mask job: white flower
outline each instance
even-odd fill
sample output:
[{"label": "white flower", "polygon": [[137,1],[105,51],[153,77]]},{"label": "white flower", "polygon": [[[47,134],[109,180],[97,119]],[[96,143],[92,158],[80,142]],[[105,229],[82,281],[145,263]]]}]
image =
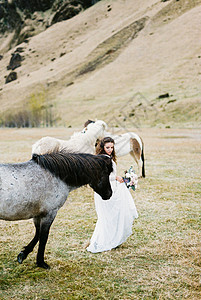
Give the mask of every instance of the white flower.
[{"label": "white flower", "polygon": [[125,178],[127,179],[126,184],[126,185],[128,188],[132,188],[134,190],[137,188],[138,178],[137,174],[135,172],[132,167],[132,165],[127,172],[126,170],[125,173]]}]

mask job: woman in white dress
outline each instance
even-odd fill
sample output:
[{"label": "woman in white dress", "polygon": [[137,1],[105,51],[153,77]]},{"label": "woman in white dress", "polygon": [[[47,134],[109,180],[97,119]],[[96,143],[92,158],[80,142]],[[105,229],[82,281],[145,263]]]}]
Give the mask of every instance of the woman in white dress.
[{"label": "woman in white dress", "polygon": [[138,214],[131,194],[124,182],[122,177],[116,175],[116,158],[114,146],[114,140],[109,137],[104,137],[99,143],[96,149],[96,154],[101,154],[108,155],[112,158],[113,164],[113,171],[110,175],[110,181],[113,192],[112,197],[108,200],[103,200],[96,192],[94,196],[95,202],[95,206],[98,219],[89,245],[87,248],[87,250],[93,253],[101,252],[110,250],[116,247],[125,242],[128,237],[132,234],[132,227],[134,219],[138,217]]}]

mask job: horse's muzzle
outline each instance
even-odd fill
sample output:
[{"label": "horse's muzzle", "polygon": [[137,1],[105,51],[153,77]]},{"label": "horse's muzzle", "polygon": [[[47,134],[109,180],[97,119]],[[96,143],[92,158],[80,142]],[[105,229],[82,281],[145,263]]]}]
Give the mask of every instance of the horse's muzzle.
[{"label": "horse's muzzle", "polygon": [[102,199],[105,200],[109,200],[111,198],[112,194],[112,189],[111,191],[107,193],[107,194],[102,196]]}]

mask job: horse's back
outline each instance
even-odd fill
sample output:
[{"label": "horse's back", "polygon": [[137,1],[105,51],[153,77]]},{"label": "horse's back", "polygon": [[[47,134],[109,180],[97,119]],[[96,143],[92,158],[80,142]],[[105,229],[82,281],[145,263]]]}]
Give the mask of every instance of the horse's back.
[{"label": "horse's back", "polygon": [[132,139],[136,140],[139,145],[140,149],[142,149],[142,143],[141,139],[136,133],[132,132],[128,132],[120,135],[111,135],[112,139],[113,137],[115,142],[115,147],[116,155],[118,156],[122,156],[126,155],[132,151],[132,146],[133,144]]},{"label": "horse's back", "polygon": [[[48,172],[44,170],[38,165],[32,161],[27,162],[19,164],[8,164],[0,165],[0,219],[9,220],[16,220],[29,219],[41,214],[45,214],[49,209],[54,209],[57,204],[55,199],[59,198],[61,202],[60,190],[65,184]],[[56,198],[55,191],[58,188],[58,194]],[[67,195],[63,196],[66,200]]]},{"label": "horse's back", "polygon": [[37,154],[42,155],[46,153],[56,152],[59,151],[60,144],[60,140],[53,137],[51,137],[47,136],[42,138],[32,145],[32,153],[33,153]]}]

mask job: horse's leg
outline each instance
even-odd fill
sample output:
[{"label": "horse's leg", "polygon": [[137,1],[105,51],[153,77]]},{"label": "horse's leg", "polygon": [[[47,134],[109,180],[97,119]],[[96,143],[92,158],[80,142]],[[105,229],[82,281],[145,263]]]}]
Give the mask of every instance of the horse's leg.
[{"label": "horse's leg", "polygon": [[135,161],[137,165],[138,171],[138,176],[141,177],[142,177],[142,171],[141,173],[142,167],[142,163],[140,159],[138,160],[136,157],[134,152],[132,151],[131,150],[130,154],[133,158]]},{"label": "horse's leg", "polygon": [[131,155],[134,159],[137,164],[138,168],[138,176],[142,177],[142,166],[141,153],[141,149],[140,145],[136,139],[135,138],[131,138],[130,141],[130,146],[131,150],[130,153]]},{"label": "horse's leg", "polygon": [[56,216],[57,211],[50,213],[41,219],[40,229],[39,242],[39,246],[37,256],[37,266],[40,267],[47,269],[49,269],[50,268],[48,264],[44,262],[44,256],[45,248],[48,238],[50,228],[53,221]]},{"label": "horse's leg", "polygon": [[19,254],[17,258],[18,262],[21,263],[22,263],[24,259],[25,260],[29,253],[32,252],[39,239],[40,227],[40,218],[34,218],[34,222],[35,228],[36,230],[35,235],[34,237],[28,245],[24,247],[24,248]]}]

